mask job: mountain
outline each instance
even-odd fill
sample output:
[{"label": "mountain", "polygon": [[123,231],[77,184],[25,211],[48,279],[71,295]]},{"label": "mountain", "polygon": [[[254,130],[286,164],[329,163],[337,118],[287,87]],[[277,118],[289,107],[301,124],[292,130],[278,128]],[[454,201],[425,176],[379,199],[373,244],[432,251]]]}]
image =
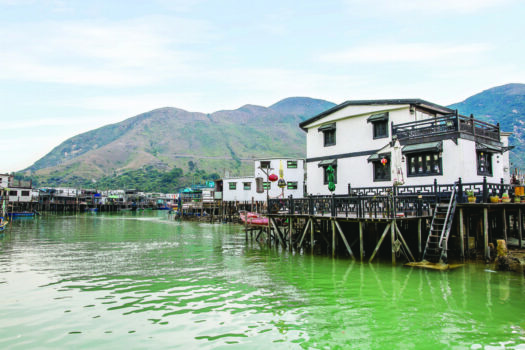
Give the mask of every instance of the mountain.
[{"label": "mountain", "polygon": [[190,112],[181,109],[168,107],[158,109],[132,117],[121,122],[105,126],[73,137],[65,141],[24,171],[34,177],[38,178],[41,185],[79,185],[94,180],[118,176],[135,169],[147,169],[166,172],[177,167],[188,173],[198,171],[223,175],[226,169],[232,175],[251,174],[254,158],[271,157],[305,157],[305,134],[297,125],[302,121],[334,106],[331,102],[301,97],[293,97],[281,101],[267,108],[254,105],[246,105],[234,110],[224,110],[209,114]]},{"label": "mountain", "polygon": [[525,118],[525,84],[520,84],[514,83],[492,88],[481,92],[468,98],[462,102],[451,105],[449,108],[458,109],[459,113],[465,115],[473,114],[477,118],[494,124],[499,123],[502,131],[514,132],[509,139],[509,143],[515,147],[511,152],[511,162],[514,167],[522,167],[525,163],[525,134],[524,130]]}]

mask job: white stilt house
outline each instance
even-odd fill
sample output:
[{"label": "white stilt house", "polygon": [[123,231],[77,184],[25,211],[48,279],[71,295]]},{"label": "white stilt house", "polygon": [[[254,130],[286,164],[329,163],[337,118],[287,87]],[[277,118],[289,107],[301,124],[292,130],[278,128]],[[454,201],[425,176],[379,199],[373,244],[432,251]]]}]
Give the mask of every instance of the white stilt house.
[{"label": "white stilt house", "polygon": [[347,101],[301,123],[300,127],[307,132],[307,153],[306,166],[308,175],[307,192],[314,195],[325,195],[330,193],[327,187],[326,169],[330,164],[335,170],[336,194],[347,194],[350,187],[370,187],[400,185],[415,185],[432,184],[435,179],[440,183],[453,183],[461,177],[463,182],[481,182],[485,176],[489,182],[510,182],[508,137],[512,134],[500,131],[499,125],[494,125],[469,117],[458,115],[457,111],[419,99],[398,99],[396,100],[373,100]]}]

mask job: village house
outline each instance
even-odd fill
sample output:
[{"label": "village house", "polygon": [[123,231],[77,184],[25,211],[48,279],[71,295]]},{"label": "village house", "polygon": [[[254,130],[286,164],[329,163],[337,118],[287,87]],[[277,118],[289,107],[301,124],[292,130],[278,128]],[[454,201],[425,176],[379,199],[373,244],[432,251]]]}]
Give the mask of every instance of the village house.
[{"label": "village house", "polygon": [[[267,195],[271,198],[288,197],[291,195],[295,198],[300,198],[304,196],[304,186],[305,172],[303,159],[289,158],[269,158],[254,161],[254,176],[240,177],[232,177],[224,178],[216,182],[216,196],[222,197],[222,201],[266,201]],[[284,187],[279,187],[278,181],[270,182],[270,174],[279,177],[281,167],[283,172],[283,178],[285,182]]]},{"label": "village house", "polygon": [[510,183],[508,140],[511,133],[501,131],[499,125],[494,125],[469,117],[460,115],[454,110],[420,99],[394,99],[390,100],[369,100],[347,101],[301,123],[300,127],[307,133],[307,150],[306,169],[308,176],[307,190],[310,195],[330,195],[326,170],[330,165],[334,170],[335,194],[347,194],[352,187],[371,187],[401,185],[418,185],[431,184],[436,180],[439,184],[454,183],[460,178],[465,182],[482,182],[485,176],[488,182],[497,183],[501,182]]}]

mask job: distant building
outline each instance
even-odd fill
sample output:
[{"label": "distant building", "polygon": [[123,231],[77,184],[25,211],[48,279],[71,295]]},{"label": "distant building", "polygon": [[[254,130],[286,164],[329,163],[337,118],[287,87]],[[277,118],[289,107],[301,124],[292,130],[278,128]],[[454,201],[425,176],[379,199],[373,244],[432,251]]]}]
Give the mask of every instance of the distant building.
[{"label": "distant building", "polygon": [[349,187],[369,187],[400,185],[415,185],[432,184],[435,178],[440,184],[453,183],[461,177],[463,182],[481,182],[485,176],[489,182],[510,182],[508,137],[512,134],[501,132],[499,126],[457,114],[454,110],[419,99],[400,99],[398,100],[377,100],[347,101],[301,123],[300,127],[307,133],[307,153],[306,166],[308,177],[307,191],[311,194],[328,195],[326,168],[331,165],[335,170],[336,194],[347,194]]},{"label": "distant building", "polygon": [[[267,195],[271,198],[286,197],[291,195],[295,198],[300,198],[304,196],[304,182],[305,176],[304,163],[304,159],[290,158],[268,158],[254,161],[254,176],[238,177],[228,177],[217,181],[216,192],[216,199],[221,196],[224,201],[262,201],[266,201]],[[269,181],[268,176],[272,174],[278,176],[282,164],[283,176],[285,183],[285,188],[280,188],[277,181],[273,182]]]}]

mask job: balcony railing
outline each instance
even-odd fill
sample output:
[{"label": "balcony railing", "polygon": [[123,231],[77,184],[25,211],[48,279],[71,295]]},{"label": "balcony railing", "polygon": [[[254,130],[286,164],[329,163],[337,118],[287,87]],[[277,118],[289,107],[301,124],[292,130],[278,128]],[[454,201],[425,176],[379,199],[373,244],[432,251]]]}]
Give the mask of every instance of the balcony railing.
[{"label": "balcony railing", "polygon": [[392,135],[397,135],[398,139],[413,139],[450,134],[459,132],[469,134],[484,139],[500,142],[500,128],[499,123],[495,125],[478,120],[471,117],[466,117],[454,114],[418,121],[392,125]]},{"label": "balcony railing", "polygon": [[449,199],[455,186],[458,203],[465,203],[467,199],[466,191],[473,191],[478,203],[488,203],[490,195],[497,195],[502,196],[506,191],[510,196],[514,195],[514,185],[499,183],[488,183],[485,177],[483,182],[473,183],[464,183],[460,180],[453,184],[439,184],[435,181],[431,185],[409,186],[373,187],[349,188],[349,195],[313,196],[297,199],[292,197],[269,200],[269,214],[301,215],[353,218],[384,218],[409,217],[423,217],[431,215],[431,205]]}]

